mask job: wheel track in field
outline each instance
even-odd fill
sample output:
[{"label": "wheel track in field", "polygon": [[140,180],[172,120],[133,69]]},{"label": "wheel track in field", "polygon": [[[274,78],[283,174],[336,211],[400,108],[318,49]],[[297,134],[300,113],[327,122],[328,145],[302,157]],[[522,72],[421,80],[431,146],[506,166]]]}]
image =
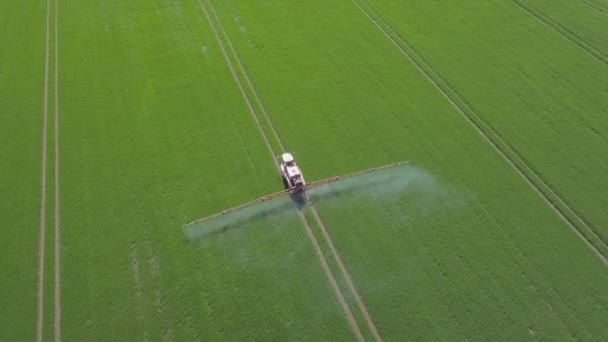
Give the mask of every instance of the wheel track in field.
[{"label": "wheel track in field", "polygon": [[607,15],[608,15],[608,10],[605,9],[597,5],[591,3],[585,0],[580,0],[578,1],[590,8],[602,14]]},{"label": "wheel track in field", "polygon": [[59,172],[59,88],[59,25],[58,21],[59,17],[58,13],[59,9],[59,0],[55,0],[55,42],[54,46],[55,52],[54,92],[54,147],[54,185],[55,189],[54,194],[54,283],[54,338],[55,342],[61,341],[61,289],[60,266],[60,255],[61,251],[60,238],[60,195]]},{"label": "wheel track in field", "polygon": [[519,8],[529,16],[559,34],[563,38],[574,44],[578,47],[604,64],[608,66],[608,57],[602,52],[571,31],[561,25],[550,18],[541,11],[526,2],[519,0],[512,0],[516,5]]},{"label": "wheel track in field", "polygon": [[305,228],[308,237],[312,244],[323,269],[326,274],[331,286],[334,291],[339,302],[345,313],[345,314],[358,341],[363,341],[365,340],[359,327],[342,292],[322,250],[318,241],[313,232],[312,228],[309,223],[303,212],[298,210],[297,212],[299,217]]},{"label": "wheel track in field", "polygon": [[353,281],[342,260],[320,216],[313,203],[309,201],[311,210],[316,221],[319,226],[322,233],[329,246],[335,260],[336,260],[342,274],[346,281],[350,291],[354,296],[360,311],[361,311],[368,326],[376,341],[383,341],[374,323],[355,286]]},{"label": "wheel track in field", "polygon": [[[312,244],[316,254],[340,305],[341,306],[355,336],[358,341],[365,341],[360,328],[341,290],[316,237],[307,219],[302,212],[298,210],[298,215],[305,229],[307,235]],[[249,110],[265,143],[277,170],[280,175],[280,167],[271,144],[265,131],[262,126],[251,101],[240,79],[219,35],[211,17],[205,6],[205,0],[198,0],[200,6],[208,22],[217,41],[223,56]],[[235,58],[248,84],[251,88],[260,107],[264,108],[249,78],[245,72],[236,52],[222,26],[211,2],[207,1],[217,20]],[[277,140],[283,150],[283,146],[276,131],[269,120],[266,110],[263,108],[263,113]]]},{"label": "wheel track in field", "polygon": [[[316,222],[331,251],[333,256],[337,263],[349,289],[355,298],[357,305],[363,316],[372,334],[377,341],[382,341],[382,339],[360,295],[355,286],[351,276],[343,262],[323,222],[319,213],[311,201],[310,207]],[[270,118],[257,92],[235,49],[213,5],[212,1],[209,0],[209,5],[230,48],[245,79],[258,104],[261,109],[265,119],[282,151],[285,152],[285,148],[281,139]],[[273,153],[274,158],[274,152],[270,146],[268,146]]]},{"label": "wheel track in field", "polygon": [[[376,341],[383,341],[362,299],[355,286],[351,276],[347,270],[327,230],[325,225],[313,203],[310,201],[310,207],[316,222],[320,229],[329,247],[350,290],[354,297],[358,307],[363,315],[368,326]],[[218,15],[211,1],[209,1],[210,8],[219,25],[219,27],[227,42],[232,53],[235,58],[240,69],[259,106],[270,129],[281,150],[286,151],[283,143],[271,120],[269,115],[249,77],[239,58],[237,53],[227,33],[224,28]],[[270,146],[273,156],[277,154]]]},{"label": "wheel track in field", "polygon": [[[236,61],[238,66],[242,73],[258,105],[261,110],[264,117],[273,135],[281,150],[285,151],[284,146],[274,126],[271,121],[267,111],[246,71],[239,58],[237,52],[228,36],[214,7],[211,1],[209,0],[208,1],[211,11],[218,22],[220,29],[222,33],[226,38],[227,43]],[[276,155],[276,151],[269,145],[268,145],[274,159]],[[262,129],[263,134],[265,135],[267,140],[267,134]],[[257,117],[256,111],[254,114]]]},{"label": "wheel track in field", "polygon": [[509,144],[468,105],[426,61],[416,52],[414,48],[405,41],[367,2],[360,0],[352,0],[355,6],[359,8],[363,13],[399,50],[448,102],[482,137],[524,180],[549,206],[568,227],[582,239],[604,264],[608,266],[608,242],[559,195]]},{"label": "wheel track in field", "polygon": [[47,146],[48,114],[49,72],[50,28],[50,0],[46,0],[46,7],[45,38],[45,50],[44,83],[43,89],[42,132],[41,171],[41,183],[39,222],[38,266],[37,295],[37,311],[36,334],[36,341],[41,342],[42,338],[44,317],[44,262],[46,229],[46,180]]},{"label": "wheel track in field", "polygon": [[141,267],[142,269],[136,242],[132,242],[129,251],[131,271],[135,292],[136,303],[135,303],[137,314],[137,320],[138,328],[141,329],[144,341],[149,341],[149,319],[145,309],[144,300],[145,296],[143,283],[141,273]]},{"label": "wheel track in field", "polygon": [[[45,46],[45,58],[43,104],[42,152],[41,161],[41,193],[40,212],[38,273],[37,308],[36,341],[42,341],[43,337],[44,317],[44,261],[46,238],[46,196],[47,186],[46,182],[47,172],[47,158],[48,148],[47,143],[48,128],[50,64],[50,24],[51,0],[46,0]],[[57,342],[61,340],[61,305],[60,298],[61,294],[60,287],[60,229],[59,174],[59,127],[58,64],[58,44],[59,40],[58,33],[58,0],[55,0],[54,31],[54,74],[53,78],[54,90],[54,116],[53,121],[54,132],[53,136],[54,152],[54,256],[54,320],[53,324],[54,338]]]}]

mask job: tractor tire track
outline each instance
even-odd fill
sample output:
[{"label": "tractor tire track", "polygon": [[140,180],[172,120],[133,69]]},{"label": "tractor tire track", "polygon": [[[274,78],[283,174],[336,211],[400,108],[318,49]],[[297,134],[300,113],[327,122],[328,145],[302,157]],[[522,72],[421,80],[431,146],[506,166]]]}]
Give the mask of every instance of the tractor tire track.
[{"label": "tractor tire track", "polygon": [[[301,211],[297,210],[299,216],[302,222],[308,237],[314,248],[320,263],[344,313],[357,340],[364,341],[364,338],[356,320],[354,317],[330,267],[329,266],[318,241],[316,238],[308,221]],[[266,144],[268,150],[279,174],[280,174],[280,166],[275,156],[274,151],[252,105],[251,100],[247,94],[226,51],[225,47],[205,6],[203,0],[198,0],[200,6],[213,32],[225,60],[248,108]],[[239,65],[242,66],[239,61]]]},{"label": "tractor tire track", "polygon": [[257,116],[250,99],[245,90],[227,53],[225,48],[208,12],[204,5],[204,0],[197,0],[208,22],[217,41],[223,56],[235,81],[256,124],[259,131],[260,131],[266,145],[277,170],[281,170],[279,164],[275,157],[272,147]]},{"label": "tractor tire track", "polygon": [[[383,341],[377,329],[352,280],[352,278],[346,268],[319,214],[315,207],[312,204],[310,207],[314,217],[331,251],[333,256],[337,263],[342,274],[348,285],[349,289],[354,296],[358,306],[366,322],[376,341]],[[283,152],[285,152],[284,145],[267,112],[240,59],[227,33],[224,28],[218,15],[211,1],[208,1],[209,6],[215,17],[220,29],[226,40],[237,63],[263,114],[265,119],[273,134],[275,139]],[[275,150],[272,154],[276,154]]]},{"label": "tractor tire track", "polygon": [[145,306],[145,296],[141,273],[141,266],[136,242],[132,242],[130,248],[130,263],[133,279],[134,288],[136,297],[136,309],[137,313],[138,329],[141,330],[143,337],[143,341],[149,341],[149,321]]},{"label": "tractor tire track", "polygon": [[59,172],[59,89],[59,27],[58,20],[59,0],[55,0],[55,44],[54,42],[55,56],[54,85],[54,140],[54,188],[55,186],[54,199],[54,341],[59,342],[61,339],[61,289],[60,266],[61,243],[60,242],[60,195]]},{"label": "tractor tire track", "polygon": [[325,257],[318,241],[315,236],[311,227],[303,212],[298,210],[298,214],[305,228],[307,235],[311,242],[320,261],[321,265],[328,277],[331,286],[337,298],[345,313],[358,341],[363,341],[365,340],[357,323],[349,307],[343,294],[338,285],[335,277]]},{"label": "tractor tire track", "polygon": [[342,274],[346,281],[350,290],[354,296],[360,311],[363,315],[366,322],[376,341],[383,341],[373,321],[356,288],[352,279],[334,245],[322,220],[313,204],[311,204],[311,210],[320,229],[331,250],[332,254],[337,262]]},{"label": "tractor tire track", "polygon": [[245,69],[242,64],[234,47],[226,32],[222,23],[211,1],[209,1],[209,6],[219,25],[220,30],[226,39],[229,47],[232,53],[235,57],[236,62],[242,73],[248,85],[251,90],[256,101],[263,114],[265,119],[275,138],[282,152],[286,152],[284,146],[275,128],[272,124],[266,109],[261,100],[256,89],[253,85]]},{"label": "tractor tire track", "polygon": [[[311,205],[311,210],[330,249],[339,266],[340,270],[356,300],[357,304],[367,323],[371,332],[377,341],[382,341],[377,329],[374,324],[369,313],[353,283],[352,278],[348,272],[328,232],[318,212],[315,207]],[[220,29],[225,37],[241,71],[245,78],[259,106],[263,113],[265,119],[282,151],[285,151],[284,145],[267,112],[259,96],[239,58],[237,53],[217,14],[211,1],[209,1],[209,5],[219,25]]]},{"label": "tractor tire track", "polygon": [[578,1],[590,8],[602,14],[607,15],[608,15],[608,11],[605,9],[604,9],[597,5],[591,3],[585,0],[580,0]]},{"label": "tractor tire track", "polygon": [[528,4],[523,1],[517,0],[512,0],[521,10],[534,19],[557,33],[564,38],[577,46],[584,51],[604,64],[608,66],[608,57],[606,55],[566,28],[555,22],[539,10]]},{"label": "tractor tire track", "polygon": [[49,72],[50,28],[50,0],[46,0],[45,45],[45,50],[44,83],[43,90],[42,131],[41,166],[41,182],[39,224],[38,264],[37,295],[37,311],[36,334],[36,341],[41,342],[42,340],[44,313],[44,260],[45,248],[46,226],[46,181],[47,147],[48,114]]},{"label": "tractor tire track", "polygon": [[550,186],[506,141],[477,114],[470,107],[416,51],[377,13],[361,0],[351,0],[354,4],[397,48],[449,103],[480,135],[551,208],[556,214],[598,257],[604,264],[608,266],[608,243],[596,231],[591,225],[587,222],[559,195]]}]

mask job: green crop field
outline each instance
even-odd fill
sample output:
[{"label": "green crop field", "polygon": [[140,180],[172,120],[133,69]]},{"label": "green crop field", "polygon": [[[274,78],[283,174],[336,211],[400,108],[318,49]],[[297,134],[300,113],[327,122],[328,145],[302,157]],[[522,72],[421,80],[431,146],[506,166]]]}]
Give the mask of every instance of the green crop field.
[{"label": "green crop field", "polygon": [[[608,0],[497,0],[475,1],[374,0],[252,1],[248,0],[0,1],[0,236],[2,281],[0,285],[0,341],[95,341],[392,340],[435,341],[608,340],[608,144]],[[279,215],[254,219],[194,241],[182,229],[186,223],[284,189],[275,166],[277,154],[293,151],[309,182],[401,161],[410,161],[401,183],[341,192],[300,209],[289,207]]]}]

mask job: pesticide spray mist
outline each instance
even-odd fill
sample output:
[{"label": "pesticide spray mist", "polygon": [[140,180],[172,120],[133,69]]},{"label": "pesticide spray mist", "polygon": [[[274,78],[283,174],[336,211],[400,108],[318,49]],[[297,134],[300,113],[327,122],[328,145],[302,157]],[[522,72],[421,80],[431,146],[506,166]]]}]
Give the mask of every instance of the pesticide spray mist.
[{"label": "pesticide spray mist", "polygon": [[351,198],[367,197],[373,200],[387,200],[392,198],[407,191],[412,191],[421,192],[429,194],[436,193],[438,190],[434,177],[422,169],[408,164],[399,164],[397,165],[346,178],[311,189],[308,192],[309,198],[313,203],[317,201],[323,201],[347,196]]},{"label": "pesticide spray mist", "polygon": [[434,177],[422,169],[405,163],[401,163],[352,176],[337,179],[322,185],[315,186],[306,191],[306,195],[291,195],[287,194],[268,200],[255,201],[248,205],[235,210],[229,210],[225,213],[193,222],[183,227],[189,241],[198,241],[224,231],[236,228],[244,228],[249,224],[263,220],[273,220],[283,215],[296,215],[295,210],[303,210],[306,205],[315,204],[319,202],[335,202],[338,206],[341,198],[358,199],[374,201],[390,200],[402,194],[409,192],[416,192],[421,200],[435,197],[441,193],[441,189],[436,183]]}]

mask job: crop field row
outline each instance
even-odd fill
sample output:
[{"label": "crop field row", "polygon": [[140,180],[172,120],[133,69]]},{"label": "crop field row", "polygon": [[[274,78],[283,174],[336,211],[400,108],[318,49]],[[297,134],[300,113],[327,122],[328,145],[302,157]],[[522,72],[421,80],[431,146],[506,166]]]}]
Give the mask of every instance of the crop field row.
[{"label": "crop field row", "polygon": [[[608,277],[605,260],[608,254],[606,161],[608,120],[605,0],[552,1],[528,0],[469,2],[434,1],[328,0],[267,2],[198,0],[64,1],[10,3],[0,0],[0,121],[0,195],[0,245],[6,253],[0,264],[8,277],[0,286],[0,340],[247,340],[487,340],[566,339],[599,340],[608,335]],[[294,152],[309,182],[407,159],[413,165],[402,188],[382,186],[321,199],[299,214],[296,209],[192,242],[179,229],[185,223],[282,189],[275,156],[284,150]],[[46,218],[40,231],[42,205]]]},{"label": "crop field row", "polygon": [[[0,315],[0,340],[34,339],[35,333],[37,299],[36,292],[40,203],[41,168],[41,144],[44,66],[44,23],[45,3],[38,1],[9,2],[1,1],[0,7],[0,118],[0,243],[4,255],[0,259],[0,266],[4,275],[0,287]],[[39,23],[34,25],[21,25],[26,17]]]},{"label": "crop field row", "polygon": [[[279,165],[274,157],[285,151],[285,147],[265,108],[242,63],[212,3],[208,2],[206,7],[201,1],[201,6],[219,44],[226,61],[260,132],[261,136],[264,140],[280,175]],[[369,333],[377,340],[381,339],[370,315],[353,283],[350,275],[346,269],[316,208],[312,205],[309,210],[313,213],[314,222],[323,235],[322,239],[326,242],[337,265],[350,291],[354,297],[355,302],[369,329]],[[337,298],[341,305],[357,340],[363,340],[364,336],[346,300],[343,292],[339,287],[335,276],[329,267],[323,252],[308,220],[304,215],[300,214],[301,221],[317,254],[329,281],[333,288]],[[279,149],[273,149],[268,136],[261,123],[261,115],[267,127],[271,133]],[[255,109],[250,98],[255,98],[259,110]],[[250,91],[249,95],[245,90],[245,83]],[[237,73],[235,65],[237,65],[241,76]]]},{"label": "crop field row", "polygon": [[[594,156],[606,148],[602,130],[607,125],[605,115],[607,103],[600,94],[606,91],[605,74],[607,67],[576,45],[569,42],[534,20],[522,15],[517,6],[499,4],[502,10],[500,15],[508,15],[522,24],[496,28],[483,26],[491,20],[481,22],[469,29],[453,23],[457,30],[436,32],[432,37],[445,43],[458,42],[459,46],[453,46],[441,54],[425,43],[430,40],[417,34],[406,34],[414,23],[431,26],[429,22],[418,22],[414,19],[394,21],[396,29],[405,34],[420,54],[467,102],[488,126],[511,145],[512,150],[539,178],[537,182],[546,184],[549,192],[553,192],[566,209],[580,226],[598,236],[596,244],[604,250],[606,243],[605,220],[608,216],[602,205],[607,184],[602,176],[607,168],[605,161]],[[419,16],[436,18],[438,22],[457,21],[459,12],[482,11],[483,4],[443,6],[432,12],[432,5],[420,9]],[[462,69],[454,67],[464,56],[475,59],[475,68],[482,72],[471,74],[464,64]],[[497,44],[498,39],[513,39],[513,44],[502,43],[496,48],[489,48]],[[384,8],[385,13],[399,13],[398,8]],[[411,7],[404,15],[416,13]],[[483,32],[487,39],[478,33]],[[428,30],[426,36],[434,31]]]},{"label": "crop field row", "polygon": [[526,1],[515,1],[519,6],[531,16],[537,19],[560,34],[567,39],[604,63],[608,63],[608,39],[605,35],[608,25],[606,21],[606,16],[608,12],[602,12],[602,8],[600,4],[595,4],[591,1],[559,1],[557,7],[554,2],[539,0],[528,0]]},{"label": "crop field row", "polygon": [[[75,37],[73,44],[82,46],[63,59],[80,66],[65,83],[81,84],[97,78],[98,69],[106,70],[106,79],[72,94],[72,141],[81,141],[79,149],[72,149],[70,158],[88,161],[90,170],[96,170],[94,176],[74,167],[73,206],[86,206],[81,216],[71,216],[71,224],[81,228],[64,237],[73,241],[74,248],[64,248],[72,260],[86,260],[64,265],[65,283],[77,283],[87,272],[90,287],[74,288],[64,298],[89,298],[89,301],[64,305],[65,320],[86,311],[91,313],[90,323],[71,331],[73,340],[109,335],[132,338],[162,336],[169,339],[188,340],[199,338],[219,339],[227,335],[236,339],[258,336],[305,339],[320,335],[325,339],[341,339],[352,334],[312,249],[306,245],[307,237],[297,222],[287,220],[270,235],[260,227],[228,234],[201,246],[187,245],[179,228],[184,222],[278,189],[280,185],[268,160],[267,152],[225,63],[211,29],[205,21],[198,3],[176,3],[165,9],[163,2],[151,3],[142,1],[118,7],[90,9],[88,4],[74,4],[74,13],[101,12],[96,25],[83,18],[93,30],[84,37]],[[94,107],[95,117],[84,116],[78,107],[90,104],[93,94],[98,102]],[[96,58],[99,46],[115,46],[102,58]],[[82,182],[90,184],[90,193],[80,194],[76,190]],[[91,266],[96,264],[108,269],[88,273]],[[95,187],[93,180],[113,187]],[[87,244],[85,259],[79,244]],[[112,295],[119,296],[109,303],[105,301]],[[99,41],[90,44],[84,43],[93,38]],[[74,29],[84,23],[72,22]],[[100,224],[109,230],[97,231]],[[173,51],[163,55],[158,51]],[[116,302],[128,303],[117,307]]]},{"label": "crop field row", "polygon": [[[313,94],[313,98],[317,95],[317,98],[323,98],[322,102],[317,104],[318,108],[306,108],[306,110],[302,111],[299,118],[293,109],[294,103],[297,103],[299,99],[297,97],[299,93],[287,94],[291,89],[306,89],[309,94],[313,88],[312,84],[321,80],[327,79],[327,84],[335,84],[340,86],[340,91],[333,92],[340,96],[351,93],[346,89],[350,83],[344,80],[347,80],[353,83],[357,81],[357,72],[364,73],[368,71],[375,72],[379,72],[374,69],[370,70],[370,61],[375,57],[368,57],[373,55],[378,52],[369,52],[369,55],[364,53],[366,50],[360,47],[359,45],[350,47],[350,50],[335,52],[332,57],[332,52],[341,48],[345,49],[347,45],[344,41],[344,37],[348,37],[347,33],[349,29],[340,30],[341,26],[336,24],[336,16],[326,15],[328,23],[325,30],[320,29],[322,21],[319,20],[323,17],[322,11],[327,11],[327,4],[317,6],[317,11],[310,9],[305,10],[295,5],[289,6],[296,6],[297,10],[292,7],[288,10],[284,9],[277,9],[277,5],[272,7],[276,10],[277,14],[271,17],[264,17],[258,22],[278,22],[283,24],[277,26],[281,27],[281,34],[271,28],[263,28],[253,23],[246,24],[243,18],[248,16],[243,13],[256,13],[256,18],[264,13],[272,12],[271,9],[264,8],[264,11],[257,9],[253,5],[249,6],[240,3],[239,7],[240,11],[236,9],[232,9],[232,15],[235,20],[227,20],[228,23],[233,22],[233,37],[244,36],[241,45],[241,54],[247,65],[253,65],[250,69],[254,79],[263,80],[264,76],[274,77],[267,84],[268,89],[272,89],[272,92],[268,91],[269,96],[262,96],[266,100],[271,112],[276,113],[280,113],[289,112],[291,115],[290,122],[301,122],[305,121],[314,122],[314,115],[323,116],[326,125],[330,126],[333,119],[335,122],[346,123],[344,126],[350,127],[355,125],[365,117],[364,112],[378,122],[387,121],[387,115],[382,115],[378,112],[389,113],[392,111],[388,108],[379,109],[366,107],[362,102],[371,102],[370,99],[374,99],[374,95],[378,94],[379,83],[369,85],[370,79],[366,77],[365,82],[361,82],[354,84],[350,84],[352,87],[364,88],[365,97],[361,97],[363,101],[358,102],[351,97],[348,100],[336,98],[335,99],[330,96],[331,92],[326,92],[322,95],[320,94]],[[348,151],[348,141],[356,141],[358,145],[365,146],[369,149],[373,149],[373,146],[381,146],[385,149],[389,146],[393,146],[396,148],[401,149],[408,145],[408,137],[412,134],[406,134],[396,135],[401,137],[398,144],[394,143],[380,143],[366,142],[371,138],[378,139],[380,136],[384,138],[392,133],[383,131],[379,131],[375,134],[368,132],[373,125],[368,125],[367,130],[361,129],[361,135],[354,139],[339,139],[339,137],[335,137],[336,140],[342,141]],[[353,62],[367,62],[366,68],[358,67],[346,68],[344,59],[332,58],[342,64],[335,63],[338,65],[331,65],[331,58],[340,55],[355,55],[352,53],[348,54],[348,51],[356,51],[357,59],[353,58]],[[291,127],[287,124],[282,124],[280,120],[287,121],[282,115],[278,115],[276,120],[280,131],[285,131],[287,136],[292,138],[297,137],[298,132],[295,131],[296,127]],[[351,102],[349,108],[358,108],[358,111],[348,112],[345,113],[344,106],[335,106],[341,109],[336,111],[325,109],[330,105],[332,100],[337,101]],[[299,51],[305,57],[295,56],[288,58],[291,56],[284,56],[286,53],[276,55],[272,52],[277,51],[289,51],[294,49],[291,45],[286,44],[303,45],[307,42],[311,45],[303,46]],[[308,32],[313,32],[312,25],[318,30],[323,32],[326,37],[320,37],[316,39],[311,38],[307,40],[297,35],[298,30]],[[296,73],[286,69],[284,74],[276,75],[281,71],[281,66],[289,65],[289,66],[298,68],[299,64],[306,64],[301,69],[307,70],[307,73]],[[429,140],[435,143],[435,144],[442,140],[447,141],[452,145],[456,139],[451,140],[444,130],[439,130],[444,137],[436,139],[429,138],[433,134],[421,135]],[[309,83],[307,79],[300,78],[295,81],[291,81],[290,84],[277,86],[277,83],[284,82],[290,78],[287,74],[291,72],[292,77],[305,76],[309,78],[313,78]],[[306,51],[313,51],[312,46],[316,46],[325,56],[314,58],[312,56],[306,55]],[[406,120],[413,121],[416,110],[403,110],[409,115],[401,117],[401,120]],[[285,42],[285,46],[279,46],[267,47],[270,41],[270,36],[275,37],[274,42]],[[275,96],[279,99],[275,102],[280,106],[291,105],[290,109],[284,108],[272,109],[272,103]],[[342,44],[332,46],[326,42],[331,42],[333,37],[342,37]],[[387,76],[386,74],[381,74],[382,83],[385,87],[394,77]],[[391,315],[385,315],[395,318],[395,326],[401,323],[399,313],[391,312]],[[336,70],[344,70],[344,75],[342,75],[342,82],[335,81],[332,77],[337,77],[338,73]],[[501,185],[497,184],[488,187],[493,193],[504,194],[496,188]],[[322,128],[318,127],[315,131],[315,139],[323,136]],[[435,122],[440,120],[433,120],[429,115],[430,110],[424,111],[426,121]],[[301,13],[302,20],[291,24],[286,21],[292,22],[297,18],[292,13]],[[460,166],[461,160],[460,164],[456,162],[447,164],[458,170],[465,170]],[[386,124],[386,127],[392,127],[391,131],[396,131],[400,125],[393,122],[392,124]],[[338,136],[345,129],[337,129],[338,125],[334,125],[333,133]],[[420,162],[420,157],[413,151],[408,151],[407,156],[415,156],[416,160]],[[321,169],[329,170],[339,168],[339,163],[335,163],[330,167],[325,167]],[[367,27],[363,24],[350,23],[350,25],[342,25],[348,27]],[[255,45],[255,41],[262,41],[266,44],[263,49]],[[461,118],[454,118],[455,122],[459,122],[466,130],[466,125]],[[411,86],[394,87],[392,90],[399,89],[417,89]],[[315,23],[309,23],[307,27],[306,18],[316,17]],[[376,234],[380,235],[377,230],[380,225],[369,225],[374,227],[373,232],[368,234]],[[424,122],[415,122],[419,125],[412,124],[417,130],[421,130],[420,126],[424,125]],[[260,93],[264,94],[264,84],[258,81]],[[477,142],[473,145],[478,145],[484,142],[477,139],[471,131],[472,138]],[[322,156],[323,150],[321,145],[320,149],[316,149],[314,153]],[[494,199],[500,201],[497,203],[511,202],[501,197]],[[464,134],[453,134],[459,140],[463,141]],[[512,187],[506,187],[504,193],[509,192],[513,193]],[[331,86],[328,85],[324,87],[317,87],[319,92]],[[434,93],[433,97],[441,97],[436,92],[428,91],[431,95]],[[332,159],[322,157],[317,159],[327,162]],[[345,249],[344,253],[352,252],[350,250],[355,248],[344,247]],[[273,71],[272,75],[263,71],[271,68]],[[453,155],[461,157],[466,154],[460,153],[453,153]],[[358,40],[354,39],[347,42],[354,45]],[[314,78],[316,69],[323,77],[318,76]],[[284,89],[282,93],[276,95],[277,89]],[[335,149],[341,144],[332,144],[331,148]],[[382,326],[383,319],[380,319],[380,331],[383,331]],[[390,42],[385,40],[384,46],[390,46]],[[321,70],[325,66],[327,70],[334,70],[331,73],[327,71]],[[246,58],[250,50],[253,57]],[[403,64],[403,60],[400,61],[392,65],[396,65]],[[358,259],[362,263],[362,259],[367,260],[371,259],[369,257]],[[252,38],[254,32],[259,38],[257,39]],[[346,3],[343,8],[352,9]],[[393,106],[396,99],[390,98]],[[261,32],[268,32],[266,36],[262,36]],[[518,216],[517,211],[512,210],[514,212],[513,216]],[[412,79],[412,77],[400,77],[403,79]],[[350,15],[346,15],[349,20],[353,20]],[[377,68],[381,69],[381,64],[377,63]],[[340,155],[339,151],[334,151],[335,155]],[[365,153],[371,156],[378,154],[372,153]],[[523,209],[517,210],[523,212],[530,211]],[[386,247],[388,245],[386,244],[375,244]],[[372,314],[375,318],[374,310],[372,305]],[[373,104],[381,105],[378,100]],[[491,201],[485,200],[482,202],[486,204]],[[408,330],[419,331],[421,329],[408,329]],[[294,27],[293,31],[288,30],[289,27]],[[264,50],[268,50],[268,54],[263,54]],[[421,144],[420,140],[427,140],[425,139],[418,139],[418,144]],[[500,183],[496,179],[491,183]],[[556,233],[560,235],[565,233],[564,231]],[[382,279],[376,275],[373,279]],[[547,215],[554,215],[550,210]],[[493,208],[489,212],[494,212],[497,210]],[[305,138],[299,141],[304,144]],[[302,157],[301,152],[299,155],[301,159],[307,156]],[[515,193],[518,198],[521,194]],[[353,262],[354,265],[359,265],[359,263]],[[399,52],[394,50],[396,56]],[[390,70],[395,73],[395,68]],[[420,103],[420,98],[415,99]],[[420,74],[416,77],[420,80]],[[299,150],[296,144],[295,150]],[[368,83],[368,85],[361,85],[364,83]],[[442,118],[443,122],[447,119]],[[530,197],[535,198],[534,194]],[[459,167],[453,167],[457,164]],[[573,238],[570,235],[568,239]],[[580,243],[572,241],[575,244]],[[351,10],[355,11],[356,7]],[[260,73],[256,74],[259,69]],[[553,241],[550,237],[548,240]],[[343,12],[349,14],[351,12]],[[341,239],[337,239],[338,243]],[[287,13],[292,14],[287,16]],[[249,15],[250,18],[254,15]],[[363,297],[366,297],[364,292]],[[352,16],[356,18],[358,16]],[[385,54],[384,58],[387,58]],[[325,147],[328,149],[331,147]],[[436,167],[432,169],[438,169]],[[512,190],[506,190],[510,188]],[[502,206],[505,204],[499,204]],[[352,246],[348,244],[346,246]],[[391,302],[389,299],[387,302]],[[523,332],[525,329],[521,329]],[[249,28],[248,30],[243,30]],[[452,110],[447,111],[451,112]]]},{"label": "crop field row", "polygon": [[374,8],[362,2],[357,2],[358,6],[395,45],[424,75],[450,103],[482,136],[515,170],[556,212],[572,229],[576,230],[581,238],[605,261],[608,254],[608,247],[607,240],[591,226],[558,194],[552,188],[524,158],[516,151],[473,109],[469,103],[465,100],[417,53],[415,49],[378,14]]}]

